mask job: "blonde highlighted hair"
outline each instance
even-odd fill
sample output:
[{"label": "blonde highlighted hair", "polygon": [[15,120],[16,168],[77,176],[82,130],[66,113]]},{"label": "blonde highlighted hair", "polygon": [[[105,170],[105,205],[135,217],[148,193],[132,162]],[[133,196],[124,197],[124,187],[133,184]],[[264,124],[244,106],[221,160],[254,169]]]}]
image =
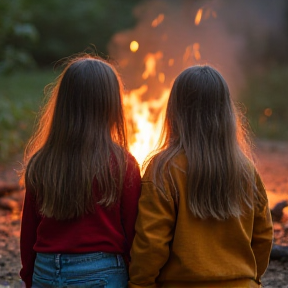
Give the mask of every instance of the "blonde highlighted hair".
[{"label": "blonde highlighted hair", "polygon": [[153,161],[153,178],[162,191],[164,186],[164,175],[168,175],[169,166],[173,157],[183,150],[188,160],[187,181],[187,201],[189,208],[193,215],[202,219],[210,217],[223,220],[232,216],[237,217],[243,214],[243,204],[252,209],[253,197],[259,197],[255,184],[255,180],[253,160],[251,155],[250,142],[247,132],[243,124],[244,118],[236,108],[230,96],[229,90],[226,82],[220,73],[212,67],[206,66],[193,66],[183,71],[176,79],[173,85],[168,102],[164,126],[157,154],[149,158],[145,165]]}]

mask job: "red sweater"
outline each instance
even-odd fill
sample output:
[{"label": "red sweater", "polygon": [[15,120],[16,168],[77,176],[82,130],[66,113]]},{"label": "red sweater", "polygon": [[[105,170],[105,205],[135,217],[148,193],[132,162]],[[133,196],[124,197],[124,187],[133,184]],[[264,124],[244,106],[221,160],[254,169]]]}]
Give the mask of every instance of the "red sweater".
[{"label": "red sweater", "polygon": [[[135,233],[135,223],[138,210],[138,200],[140,196],[141,178],[139,168],[136,161],[133,156],[129,155],[127,171],[125,177],[121,199],[113,206],[106,208],[96,204],[95,214],[88,214],[81,218],[74,220],[57,221],[52,218],[47,218],[40,215],[35,203],[32,191],[27,188],[26,191],[23,210],[20,241],[22,268],[19,274],[27,287],[31,287],[36,253],[77,253],[102,252],[122,254],[130,259],[129,253]],[[97,194],[96,184],[93,188]]]}]

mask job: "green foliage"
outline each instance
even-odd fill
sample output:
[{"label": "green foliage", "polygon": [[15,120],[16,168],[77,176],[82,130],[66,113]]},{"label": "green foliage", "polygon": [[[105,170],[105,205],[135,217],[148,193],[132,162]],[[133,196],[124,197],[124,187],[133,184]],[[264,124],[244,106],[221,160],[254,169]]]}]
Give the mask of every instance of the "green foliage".
[{"label": "green foliage", "polygon": [[242,93],[242,98],[247,108],[247,116],[250,122],[251,127],[256,136],[269,139],[288,140],[288,87],[287,83],[288,75],[288,67],[277,66],[256,75],[250,77],[247,87]]},{"label": "green foliage", "polygon": [[28,101],[18,102],[13,102],[4,96],[1,100],[0,113],[0,125],[1,129],[0,142],[1,143],[0,158],[1,160],[6,159],[11,155],[18,153],[23,148],[26,137],[27,132],[31,129],[28,129],[28,125],[31,120],[32,116],[29,108],[32,104]]},{"label": "green foliage", "polygon": [[15,68],[26,67],[31,67],[35,66],[35,62],[28,48],[33,42],[34,44],[38,37],[37,29],[29,22],[31,17],[30,13],[23,8],[23,0],[1,0],[0,5],[0,73],[2,74],[12,72]]},{"label": "green foliage", "polygon": [[44,86],[53,80],[53,73],[41,72],[36,71],[36,72],[23,73],[23,72],[10,75],[11,76],[5,76],[0,78],[0,99],[1,103],[0,108],[0,159],[2,162],[7,160],[12,156],[22,152],[26,143],[32,132],[35,120],[36,112],[38,112],[43,96],[43,90]]},{"label": "green foliage", "polygon": [[49,64],[69,55],[76,53],[81,52],[91,45],[95,45],[96,49],[99,54],[108,52],[106,46],[110,39],[116,32],[132,26],[135,20],[132,15],[132,10],[137,1],[133,0],[127,0],[123,1],[115,0],[85,0],[81,1],[75,0],[51,0],[47,1],[29,0],[23,0],[25,3],[25,8],[32,11],[33,17],[32,22],[39,32],[40,38],[36,45],[31,48],[32,53],[38,63],[44,65]]},{"label": "green foliage", "polygon": [[85,0],[81,1],[75,0],[51,0],[47,1],[29,0],[0,0],[0,74],[12,72],[16,69],[36,66],[36,63],[42,65],[50,64],[66,56],[83,51],[91,45],[95,46],[98,53],[107,53],[106,46],[112,35],[119,31],[127,28],[133,26],[135,20],[132,14],[133,7],[141,0],[127,0],[123,1],[115,0]]}]

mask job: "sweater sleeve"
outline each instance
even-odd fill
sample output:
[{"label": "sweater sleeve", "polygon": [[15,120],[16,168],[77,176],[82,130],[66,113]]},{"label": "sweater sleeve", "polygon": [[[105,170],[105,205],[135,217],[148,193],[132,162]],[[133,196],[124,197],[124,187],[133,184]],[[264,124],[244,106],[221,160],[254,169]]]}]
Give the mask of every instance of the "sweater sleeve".
[{"label": "sweater sleeve", "polygon": [[169,245],[173,237],[175,222],[175,213],[174,202],[170,194],[166,191],[167,195],[164,196],[151,181],[144,181],[142,183],[142,189],[139,204],[139,211],[136,223],[136,235],[132,246],[131,255],[131,263],[129,268],[130,276],[128,287],[158,287],[156,282],[155,282],[160,270],[168,260],[169,256]]},{"label": "sweater sleeve", "polygon": [[36,209],[35,199],[33,195],[29,189],[26,189],[22,215],[21,229],[20,240],[20,252],[21,256],[22,268],[20,271],[20,275],[22,279],[25,283],[27,288],[32,287],[32,279],[34,267],[35,257],[36,259],[36,252],[32,249],[36,241],[37,235],[37,228],[41,220],[40,216]]},{"label": "sweater sleeve", "polygon": [[260,282],[260,278],[264,273],[269,263],[269,259],[272,245],[273,235],[273,226],[267,197],[266,192],[260,177],[256,171],[256,184],[259,192],[263,199],[262,199],[264,203],[256,205],[255,210],[254,222],[252,240],[251,246],[254,253],[255,258],[257,267],[257,276],[256,280]]},{"label": "sweater sleeve", "polygon": [[129,259],[130,257],[130,251],[135,234],[135,224],[138,211],[138,203],[140,195],[141,189],[141,179],[140,170],[138,164],[134,158],[130,154],[128,157],[128,165],[126,175],[124,181],[122,194],[121,201],[121,220],[127,243],[126,252]]}]

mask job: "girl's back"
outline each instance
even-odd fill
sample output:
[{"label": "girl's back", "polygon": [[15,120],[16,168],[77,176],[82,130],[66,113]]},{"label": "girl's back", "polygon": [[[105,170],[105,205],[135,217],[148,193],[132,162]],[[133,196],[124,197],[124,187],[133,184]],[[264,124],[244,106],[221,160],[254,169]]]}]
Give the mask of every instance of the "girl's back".
[{"label": "girl's back", "polygon": [[[252,210],[243,207],[244,213],[242,217],[231,217],[226,220],[220,221],[214,218],[200,219],[191,213],[187,204],[187,159],[183,151],[171,159],[168,176],[164,179],[166,195],[159,193],[159,186],[153,182],[152,165],[148,167],[142,181],[142,193],[139,204],[140,214],[136,226],[137,235],[133,244],[132,255],[132,264],[130,270],[132,281],[137,283],[137,276],[141,276],[139,266],[145,266],[145,283],[153,282],[156,276],[157,283],[163,283],[163,287],[207,287],[209,282],[209,287],[251,287],[258,287],[255,282],[249,279],[258,279],[265,272],[271,247],[271,229],[270,212],[267,205],[262,205],[256,202]],[[256,173],[256,182],[260,193],[265,197],[267,196],[260,179]],[[153,241],[148,248],[143,240],[149,235],[153,235]],[[243,279],[239,282],[235,282],[235,279]]]},{"label": "girl's back", "polygon": [[259,287],[259,282],[268,264],[272,240],[272,225],[266,193],[260,178],[253,166],[245,133],[232,102],[226,82],[216,70],[208,66],[194,66],[183,71],[174,82],[168,102],[160,152],[151,158],[142,181],[142,190],[139,202],[139,212],[136,224],[136,234],[131,253],[130,280],[129,287],[139,287],[156,284],[165,287]]},{"label": "girl's back", "polygon": [[21,257],[23,268],[19,272],[27,287],[53,287],[93,287],[105,283],[106,287],[125,287],[127,283],[127,273],[124,261],[129,261],[129,252],[135,232],[134,227],[137,211],[137,204],[140,192],[140,173],[136,160],[127,150],[125,125],[121,97],[121,83],[114,68],[105,61],[89,55],[84,55],[70,60],[50,91],[50,98],[41,116],[38,129],[30,141],[26,151],[25,185],[26,190],[21,229]]}]

